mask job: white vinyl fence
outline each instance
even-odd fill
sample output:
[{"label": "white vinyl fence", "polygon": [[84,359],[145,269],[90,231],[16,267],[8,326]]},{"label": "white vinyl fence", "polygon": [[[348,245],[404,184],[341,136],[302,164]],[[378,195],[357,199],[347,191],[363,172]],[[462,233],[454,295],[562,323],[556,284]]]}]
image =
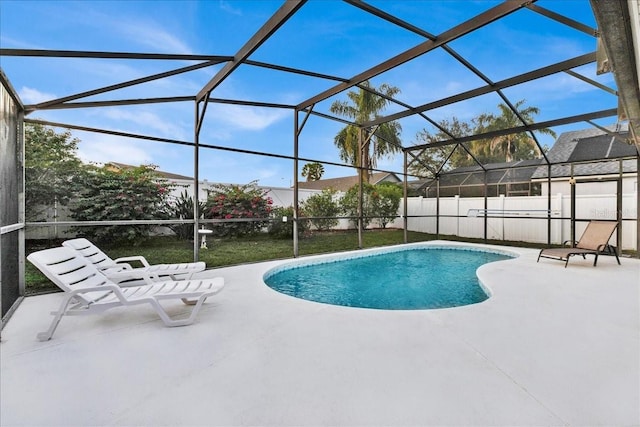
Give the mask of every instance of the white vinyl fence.
[{"label": "white vinyl fence", "polygon": [[[547,244],[547,196],[493,197],[487,199],[487,211],[484,210],[484,198],[462,198],[456,197],[440,198],[440,210],[439,233],[444,236],[449,235],[472,238],[484,238],[484,215],[488,215],[487,232],[487,239],[528,242]],[[616,220],[616,199],[615,195],[576,195],[576,218],[585,220],[594,219]],[[436,225],[436,198],[410,197],[408,201],[408,230],[435,234],[437,230]],[[571,201],[569,195],[557,194],[551,197],[551,243],[558,244],[571,239],[571,220],[559,218],[571,218]],[[636,194],[623,194],[622,218],[622,249],[636,250]],[[27,239],[37,239],[61,237],[70,238],[72,234],[66,233],[70,227],[31,227],[27,232]],[[292,189],[286,188],[270,189],[269,197],[272,197],[276,206],[288,206],[293,203]],[[66,209],[61,209],[57,212],[50,211],[50,221],[60,221],[71,220]],[[346,229],[352,227],[352,223],[342,218],[336,229]],[[576,227],[576,236],[580,236],[586,226],[586,222],[577,222]],[[403,222],[401,217],[387,227],[403,228]],[[304,200],[318,191],[307,191],[300,195],[300,201]],[[401,201],[399,215],[403,215],[403,202]]]},{"label": "white vinyl fence", "polygon": [[[484,214],[488,216],[487,227],[487,239],[529,242],[547,244],[547,196],[504,197],[504,196],[488,198],[486,212],[484,206],[484,198],[463,198],[457,197],[440,198],[440,209],[439,234],[444,235],[453,235],[472,238],[484,238]],[[408,230],[436,234],[436,218],[437,200],[433,198],[412,197],[407,200],[408,208]],[[608,220],[616,220],[616,195],[576,196],[576,218],[587,220],[595,219]],[[571,220],[559,218],[571,218],[571,201],[569,195],[558,194],[551,197],[551,243],[558,244],[571,239]],[[622,219],[628,219],[621,222],[622,249],[636,249],[636,194],[623,194]],[[576,236],[579,237],[586,226],[586,222],[576,222]],[[394,222],[393,227],[402,228],[403,220],[399,218]],[[403,202],[398,215],[403,215]]]}]

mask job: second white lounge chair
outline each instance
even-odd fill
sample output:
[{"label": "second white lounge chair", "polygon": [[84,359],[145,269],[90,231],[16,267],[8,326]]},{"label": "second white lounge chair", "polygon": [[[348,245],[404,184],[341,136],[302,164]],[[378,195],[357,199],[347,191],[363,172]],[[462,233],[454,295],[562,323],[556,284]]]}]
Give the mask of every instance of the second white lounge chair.
[{"label": "second white lounge chair", "polygon": [[[116,282],[136,280],[142,280],[146,273],[154,281],[173,279],[171,280],[179,280],[187,278],[191,275],[205,270],[206,266],[205,262],[163,264],[158,264],[152,265],[142,256],[132,256],[113,259],[106,254],[91,242],[84,238],[78,238],[63,242],[63,246],[70,248],[76,251],[81,255],[85,257],[105,275]],[[142,267],[135,267],[130,264],[136,262],[142,264]]]},{"label": "second white lounge chair", "polygon": [[[193,323],[202,305],[207,298],[221,291],[224,286],[224,279],[220,277],[208,279],[154,282],[139,286],[121,287],[101,273],[89,260],[68,247],[58,247],[32,253],[26,258],[66,293],[57,312],[53,312],[54,318],[48,330],[38,334],[38,339],[45,341],[51,339],[62,317],[66,314],[89,314],[100,313],[113,307],[150,304],[168,327],[183,326]],[[180,319],[172,319],[161,305],[160,301],[181,299],[186,305],[194,305],[189,317]]]}]

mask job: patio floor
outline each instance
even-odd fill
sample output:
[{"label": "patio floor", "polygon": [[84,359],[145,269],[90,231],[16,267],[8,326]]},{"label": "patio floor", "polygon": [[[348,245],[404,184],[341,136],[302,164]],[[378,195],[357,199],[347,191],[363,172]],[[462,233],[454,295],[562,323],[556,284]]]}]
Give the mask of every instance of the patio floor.
[{"label": "patio floor", "polygon": [[[275,292],[262,283],[262,273],[283,261],[256,264],[213,270],[226,279],[226,289],[206,303],[194,325],[167,329],[149,306],[111,310],[102,315],[64,317],[51,342],[37,342],[36,333],[45,329],[62,295],[52,294],[26,298],[3,330],[0,351],[0,425],[134,425],[138,426],[237,425],[304,426],[308,425],[533,426],[640,426],[640,260],[624,258],[620,267],[612,257],[602,257],[594,269],[591,259],[573,258],[565,270],[564,263],[545,259],[536,264],[536,250],[509,248],[521,254],[519,258],[483,266],[478,272],[483,282],[494,292],[484,303],[449,309],[414,311],[386,311],[340,307],[299,300]],[[176,303],[174,313],[186,312],[184,304]]]}]

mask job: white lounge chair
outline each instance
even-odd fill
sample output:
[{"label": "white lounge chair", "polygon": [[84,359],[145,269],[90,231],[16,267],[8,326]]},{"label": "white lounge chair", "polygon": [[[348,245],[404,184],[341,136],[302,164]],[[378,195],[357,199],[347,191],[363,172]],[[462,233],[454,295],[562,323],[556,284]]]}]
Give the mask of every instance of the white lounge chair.
[{"label": "white lounge chair", "polygon": [[[154,282],[147,277],[147,284],[137,286],[121,287],[101,273],[89,260],[68,247],[58,247],[32,253],[26,258],[66,293],[58,311],[51,313],[55,316],[48,330],[38,334],[38,339],[45,341],[51,339],[63,315],[100,313],[113,307],[143,304],[150,304],[168,327],[183,326],[193,323],[202,305],[207,298],[221,291],[225,285],[222,277],[208,279]],[[160,300],[181,299],[185,304],[194,306],[189,317],[181,319],[172,319],[161,305]]]},{"label": "white lounge chair", "polygon": [[[132,284],[139,284],[143,278],[145,273],[154,281],[169,280],[167,279],[178,280],[189,278],[193,273],[197,273],[205,270],[206,266],[205,262],[163,264],[158,264],[152,265],[142,256],[131,256],[112,259],[91,242],[84,238],[78,238],[63,242],[63,246],[70,248],[76,251],[81,255],[89,259],[91,263],[105,275],[114,281],[118,283],[125,281],[139,280]],[[135,267],[130,264],[138,261],[143,267]]]}]

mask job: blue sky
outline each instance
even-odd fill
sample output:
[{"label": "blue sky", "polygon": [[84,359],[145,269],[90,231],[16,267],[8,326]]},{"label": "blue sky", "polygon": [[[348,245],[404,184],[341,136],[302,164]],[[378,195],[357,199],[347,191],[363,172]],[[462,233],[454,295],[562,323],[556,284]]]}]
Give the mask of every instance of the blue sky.
[{"label": "blue sky", "polygon": [[[0,47],[7,48],[234,55],[283,2],[263,0],[243,1],[30,1],[0,0]],[[349,78],[424,41],[421,37],[383,21],[345,3],[333,0],[311,0],[249,59]],[[494,82],[595,50],[594,38],[525,9],[449,44]],[[25,104],[32,104],[191,65],[186,61],[28,58],[3,56],[0,65]],[[293,155],[293,111],[210,104],[201,136],[201,143],[286,155]],[[187,141],[193,141],[193,103],[180,103],[63,110],[37,111],[28,117]],[[398,99],[410,105],[419,105],[485,85],[483,81],[439,49],[372,79],[372,85],[390,84],[401,89]],[[564,73],[503,91],[514,103],[521,98],[542,110],[536,122],[616,107],[616,97]],[[192,176],[193,148],[83,132],[73,132],[81,141],[78,154],[86,161],[158,165],[161,170]],[[214,91],[211,97],[291,104],[299,103],[337,84],[332,81],[289,74],[243,65]],[[290,186],[293,169],[292,161],[216,150],[203,150],[200,155],[200,177],[210,181],[245,183],[257,179],[261,185]],[[386,1],[369,3],[436,35],[495,5],[496,1]],[[98,100],[195,95],[223,65],[219,65],[85,99]],[[343,125],[313,116],[301,134],[300,156],[325,161],[340,162],[333,138]],[[495,93],[427,112],[436,121],[455,116],[466,121],[484,112],[496,112],[501,99]],[[541,0],[535,4],[566,15],[591,27],[596,27],[588,0]],[[403,145],[415,144],[417,131],[434,129],[420,116],[401,119]],[[593,63],[576,71],[615,89],[612,74],[596,76]],[[378,161],[379,168],[402,172],[402,155]],[[325,178],[354,174],[350,169],[326,165]],[[316,105],[317,112],[328,112],[331,101],[347,99],[344,93]],[[553,129],[558,133],[590,126],[584,123]],[[615,117],[598,121],[603,126],[615,123]],[[551,146],[554,140],[540,135],[540,141]],[[390,105],[385,114],[398,111],[402,108]]]}]

